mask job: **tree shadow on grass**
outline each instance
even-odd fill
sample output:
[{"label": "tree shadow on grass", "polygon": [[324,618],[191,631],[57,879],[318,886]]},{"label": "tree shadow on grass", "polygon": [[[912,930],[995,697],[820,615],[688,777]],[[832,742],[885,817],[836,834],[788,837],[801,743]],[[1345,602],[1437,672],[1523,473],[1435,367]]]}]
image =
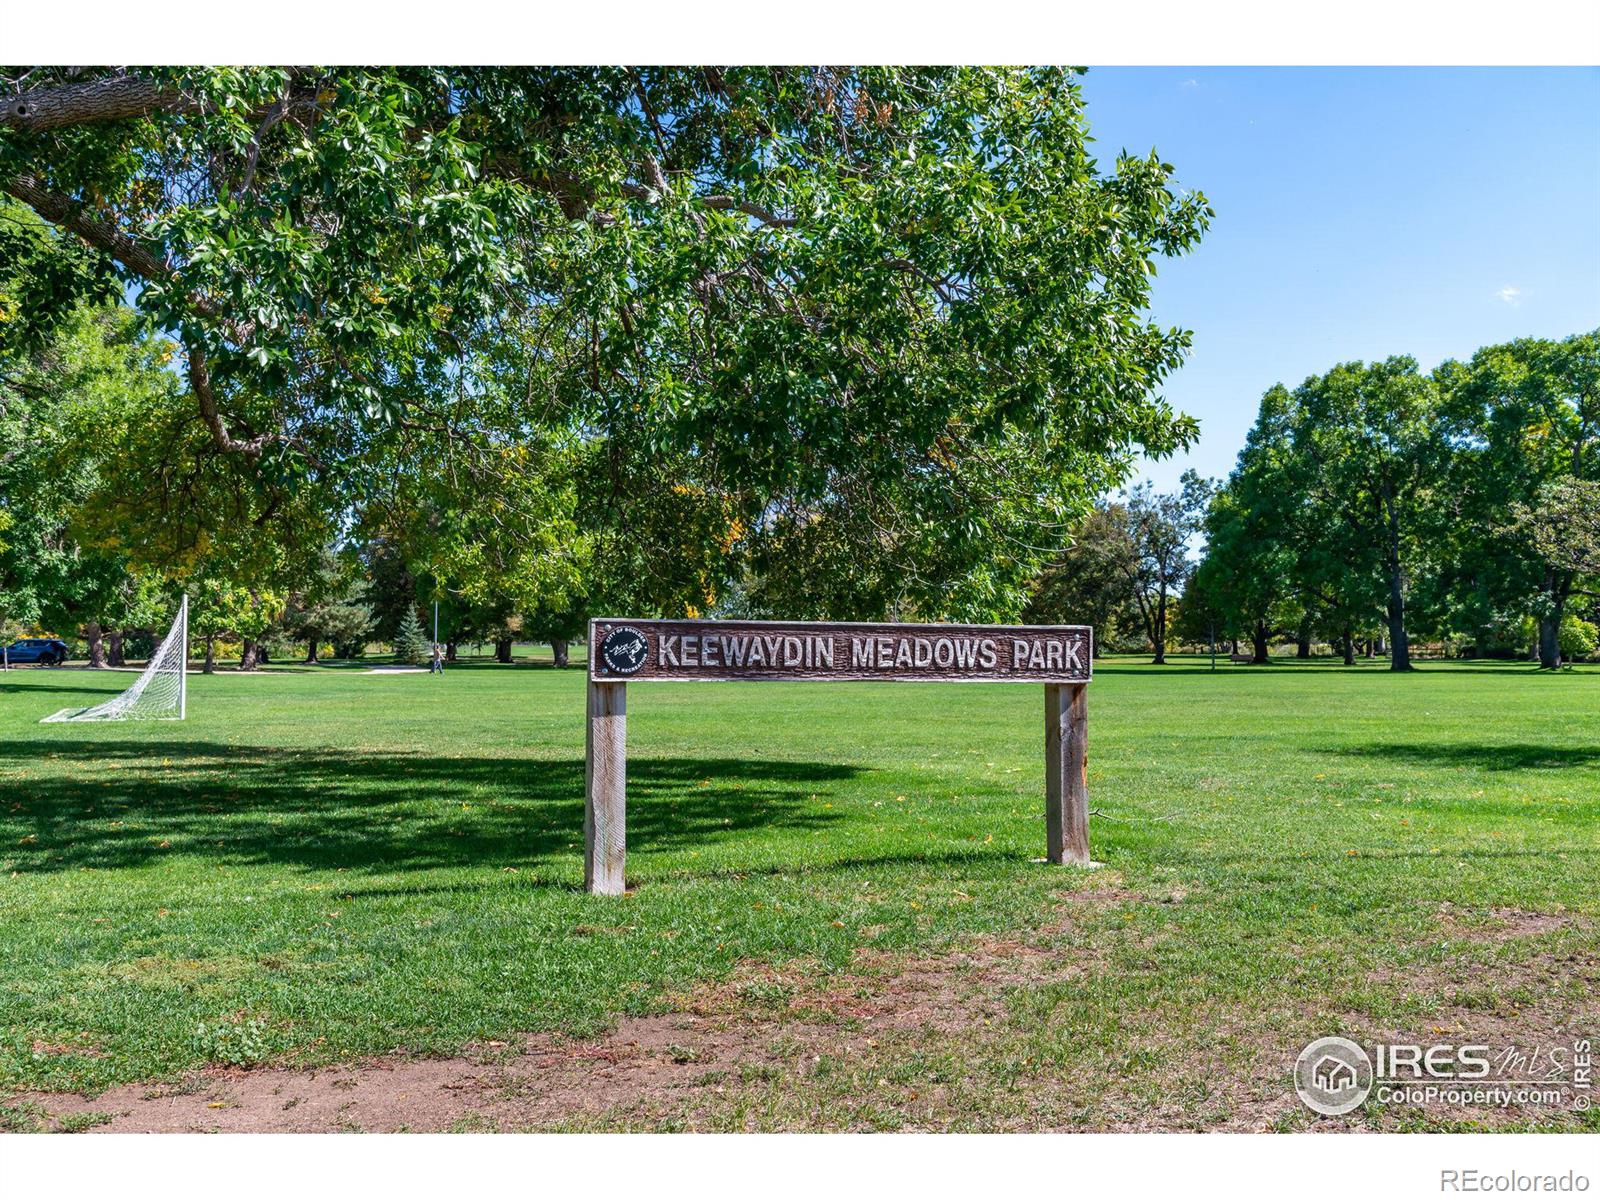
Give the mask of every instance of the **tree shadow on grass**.
[{"label": "tree shadow on grass", "polygon": [[[1267,665],[1242,665],[1222,667],[1213,672],[1205,668],[1157,667],[1124,670],[1116,667],[1106,669],[1104,673],[1109,674],[1125,673],[1130,675],[1165,674],[1221,679],[1231,673],[1236,677],[1291,679],[1304,676],[1304,669],[1286,670]],[[1323,674],[1357,673],[1357,668],[1327,668]],[[1096,674],[1103,673],[1097,668]]]},{"label": "tree shadow on grass", "polygon": [[[126,689],[133,677],[119,671],[118,676],[106,678],[107,686],[98,689],[75,681],[71,684],[33,683],[13,683],[0,677],[0,697],[9,700],[24,700],[28,696],[52,693],[68,693],[85,698],[86,705],[111,697]],[[121,687],[111,685],[118,680],[122,683]],[[40,716],[48,714],[42,711]]]},{"label": "tree shadow on grass", "polygon": [[1095,662],[1094,675],[1186,675],[1190,676],[1235,674],[1287,678],[1304,678],[1310,675],[1360,675],[1376,678],[1417,679],[1451,677],[1462,675],[1493,675],[1502,678],[1562,678],[1568,675],[1586,675],[1593,672],[1582,669],[1594,664],[1571,664],[1572,669],[1563,668],[1563,672],[1540,671],[1537,663],[1516,661],[1490,662],[1483,665],[1465,665],[1459,660],[1417,660],[1411,671],[1392,672],[1383,661],[1346,665],[1336,659],[1297,660],[1291,656],[1274,658],[1263,664],[1233,664],[1220,657],[1215,671],[1210,670],[1207,660],[1188,660],[1156,665],[1147,660],[1140,662]]},{"label": "tree shadow on grass", "polygon": [[[490,658],[448,661],[444,665],[444,675],[458,672],[504,672],[515,670],[559,671],[582,678],[586,672],[585,662],[575,655],[566,667],[557,668],[550,660],[517,660],[511,663],[501,663]],[[269,671],[283,673],[362,674],[409,666],[386,659],[351,659],[339,660],[323,659],[314,664],[301,662],[286,664],[272,663]],[[422,663],[422,669],[427,670],[427,663]]]},{"label": "tree shadow on grass", "polygon": [[1175,675],[1198,676],[1210,674],[1204,667],[1179,665],[1129,664],[1103,664],[1096,662],[1093,668],[1094,677],[1123,675],[1134,676]]},{"label": "tree shadow on grass", "polygon": [[[582,847],[585,776],[583,759],[449,758],[420,754],[297,749],[186,742],[40,741],[10,743],[10,753],[39,760],[25,778],[13,779],[0,806],[0,852],[19,873],[127,868],[183,853],[233,865],[275,864],[310,870],[343,869],[378,873],[468,866],[531,869]],[[839,818],[813,802],[825,785],[864,774],[863,768],[818,762],[641,756],[628,762],[628,838],[630,850],[647,853],[697,846],[755,831],[820,829]],[[58,775],[50,773],[50,755],[87,764]]]},{"label": "tree shadow on grass", "polygon": [[1600,746],[1563,746],[1531,743],[1501,744],[1368,743],[1358,747],[1342,746],[1322,748],[1321,752],[1345,756],[1395,761],[1415,765],[1480,769],[1493,771],[1544,770],[1591,766],[1600,766]]}]

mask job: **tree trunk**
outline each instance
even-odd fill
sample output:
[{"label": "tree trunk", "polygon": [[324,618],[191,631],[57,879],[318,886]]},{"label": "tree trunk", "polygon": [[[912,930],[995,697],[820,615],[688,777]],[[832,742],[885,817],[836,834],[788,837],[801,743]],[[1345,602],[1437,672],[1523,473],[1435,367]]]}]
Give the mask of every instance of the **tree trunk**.
[{"label": "tree trunk", "polygon": [[102,629],[98,622],[88,622],[84,628],[85,636],[88,646],[88,666],[95,669],[105,668],[107,664]]},{"label": "tree trunk", "polygon": [[307,655],[305,661],[308,664],[315,664],[319,662],[318,653],[319,646],[318,639],[313,637],[307,640]]},{"label": "tree trunk", "polygon": [[1350,626],[1346,625],[1343,630],[1342,642],[1343,658],[1344,665],[1352,667],[1355,663],[1355,645],[1353,635],[1353,631]]},{"label": "tree trunk", "polygon": [[1540,618],[1538,636],[1538,655],[1541,669],[1558,669],[1562,663],[1559,640],[1559,632],[1564,613],[1565,604],[1573,583],[1573,574],[1548,570],[1545,579],[1545,590],[1550,602],[1550,609],[1546,616]]},{"label": "tree trunk", "polygon": [[257,643],[257,663],[263,665],[271,662],[269,649],[265,641]]},{"label": "tree trunk", "polygon": [[496,638],[494,644],[496,661],[503,664],[509,664],[512,660],[512,647],[513,643],[510,637]]},{"label": "tree trunk", "polygon": [[559,668],[564,668],[568,666],[569,660],[569,642],[565,640],[552,640],[551,644],[554,667]]},{"label": "tree trunk", "polygon": [[1309,659],[1311,655],[1311,634],[1308,622],[1302,622],[1297,631],[1296,659]]},{"label": "tree trunk", "polygon": [[242,643],[242,649],[240,663],[240,670],[245,671],[252,671],[257,668],[258,660],[258,647],[255,639],[245,638]]},{"label": "tree trunk", "polygon": [[1387,562],[1389,581],[1389,595],[1387,609],[1389,639],[1391,650],[1391,671],[1410,671],[1412,667],[1405,624],[1403,577],[1399,545],[1399,523],[1393,500],[1386,502],[1388,543],[1387,550]]},{"label": "tree trunk", "polygon": [[1237,637],[1230,638],[1230,654],[1235,655],[1239,654],[1239,641]]},{"label": "tree trunk", "polygon": [[1154,664],[1165,664],[1165,644],[1167,597],[1164,583],[1159,589],[1157,606],[1152,629],[1152,640],[1154,644]]},{"label": "tree trunk", "polygon": [[1253,664],[1265,664],[1269,663],[1268,640],[1268,628],[1265,620],[1258,620],[1254,629]]},{"label": "tree trunk", "polygon": [[205,640],[205,654],[203,666],[203,674],[211,675],[215,673],[215,635],[206,635]]},{"label": "tree trunk", "polygon": [[1559,611],[1555,616],[1540,617],[1538,633],[1538,656],[1540,669],[1555,670],[1561,666],[1561,657],[1559,639],[1560,617]]},{"label": "tree trunk", "polygon": [[122,667],[126,665],[124,654],[124,631],[119,629],[109,631],[108,636],[109,647],[108,652],[108,665],[114,667]]},{"label": "tree trunk", "polygon": [[445,646],[445,661],[452,663],[457,662],[457,642],[454,640],[448,640]]},{"label": "tree trunk", "polygon": [[1398,568],[1391,571],[1387,618],[1392,671],[1407,671],[1412,669],[1408,640],[1404,625],[1404,602]]}]

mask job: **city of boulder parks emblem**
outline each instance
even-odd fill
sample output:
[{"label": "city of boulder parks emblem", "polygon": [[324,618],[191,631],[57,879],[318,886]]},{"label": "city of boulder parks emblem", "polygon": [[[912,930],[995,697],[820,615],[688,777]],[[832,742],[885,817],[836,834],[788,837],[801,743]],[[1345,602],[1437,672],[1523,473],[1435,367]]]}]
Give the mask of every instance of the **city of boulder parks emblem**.
[{"label": "city of boulder parks emblem", "polygon": [[644,664],[647,652],[647,643],[643,634],[634,628],[625,626],[613,630],[604,639],[601,650],[607,670],[620,675],[631,675],[639,670]]}]

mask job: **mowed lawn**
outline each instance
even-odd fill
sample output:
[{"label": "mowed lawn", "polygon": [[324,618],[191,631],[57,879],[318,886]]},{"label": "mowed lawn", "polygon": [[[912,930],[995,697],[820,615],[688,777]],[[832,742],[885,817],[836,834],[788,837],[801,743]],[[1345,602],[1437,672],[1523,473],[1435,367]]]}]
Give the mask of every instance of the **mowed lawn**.
[{"label": "mowed lawn", "polygon": [[[1492,1113],[1369,1106],[1348,1118],[1316,1119],[1295,1104],[1288,1075],[1301,1046],[1320,1035],[1551,1043],[1600,1020],[1600,667],[1542,675],[1524,664],[1427,664],[1409,677],[1322,662],[1250,668],[1115,659],[1100,663],[1089,691],[1093,872],[1042,865],[1042,688],[1006,685],[636,684],[629,689],[629,896],[594,898],[582,893],[583,670],[472,665],[437,678],[334,667],[191,678],[188,722],[38,725],[40,716],[126,687],[131,674],[24,669],[0,678],[0,1096],[172,1079],[206,1064],[316,1064],[376,1054],[442,1055],[545,1030],[592,1037],[622,1018],[723,998],[736,1016],[838,1031],[763,1070],[706,1075],[692,1111],[621,1105],[577,1127],[628,1128],[1598,1128],[1593,1110]],[[928,994],[927,1020],[897,1019],[872,1038],[869,1015],[825,1000],[842,988],[859,996]]]}]

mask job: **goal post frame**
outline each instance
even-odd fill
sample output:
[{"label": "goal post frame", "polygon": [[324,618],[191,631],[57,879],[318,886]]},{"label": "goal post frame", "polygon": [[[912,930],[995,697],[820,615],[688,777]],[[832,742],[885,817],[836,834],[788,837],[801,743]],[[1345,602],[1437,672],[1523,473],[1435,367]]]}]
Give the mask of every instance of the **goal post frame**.
[{"label": "goal post frame", "polygon": [[[187,711],[188,597],[185,592],[180,598],[179,609],[165,637],[157,644],[146,667],[129,687],[117,695],[87,707],[65,708],[41,719],[44,724],[71,722],[140,719],[186,720]],[[140,704],[148,694],[151,703]],[[153,682],[158,686],[150,690]]]},{"label": "goal post frame", "polygon": [[184,592],[181,600],[179,618],[181,630],[179,636],[178,678],[179,689],[178,720],[186,720],[187,680],[187,666],[189,649],[188,620],[189,596]]}]

